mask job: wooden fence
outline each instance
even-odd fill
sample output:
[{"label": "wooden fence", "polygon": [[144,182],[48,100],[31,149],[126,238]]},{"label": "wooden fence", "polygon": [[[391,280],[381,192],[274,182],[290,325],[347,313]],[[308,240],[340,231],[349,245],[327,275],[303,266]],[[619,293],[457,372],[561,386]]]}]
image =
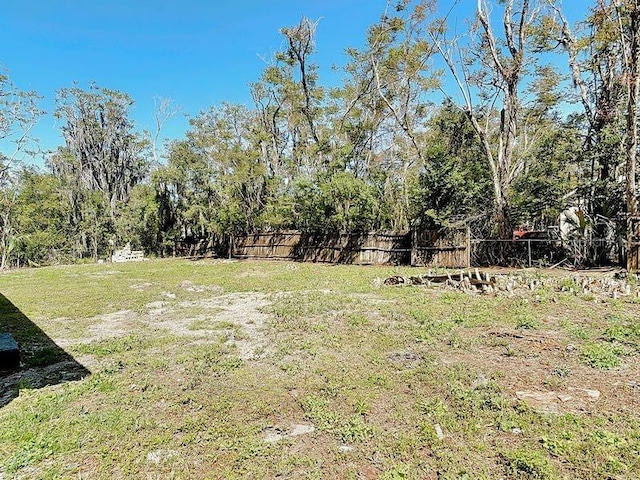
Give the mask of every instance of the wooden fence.
[{"label": "wooden fence", "polygon": [[360,234],[311,234],[295,231],[261,233],[233,236],[231,249],[232,255],[237,258],[283,259],[301,261],[379,265],[389,264],[455,268],[470,266],[469,229],[456,230],[444,229],[437,231],[403,232],[391,232]]},{"label": "wooden fence", "polygon": [[259,233],[232,237],[232,256],[240,258],[284,259],[291,260],[333,263],[372,264],[407,264],[411,257],[410,234],[401,232],[361,234],[309,234],[297,231],[287,231],[283,232]]},{"label": "wooden fence", "polygon": [[454,268],[466,268],[471,265],[470,252],[471,254],[470,237],[470,232],[469,228],[444,228],[437,230],[413,230],[411,264],[412,266]]}]

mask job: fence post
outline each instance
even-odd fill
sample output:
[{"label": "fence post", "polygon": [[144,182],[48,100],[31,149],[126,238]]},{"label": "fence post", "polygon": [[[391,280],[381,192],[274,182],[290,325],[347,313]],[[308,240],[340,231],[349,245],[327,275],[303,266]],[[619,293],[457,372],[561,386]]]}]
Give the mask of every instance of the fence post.
[{"label": "fence post", "polygon": [[531,244],[531,240],[529,239],[527,240],[528,248],[528,266],[531,267],[532,265],[532,259]]},{"label": "fence post", "polygon": [[417,266],[417,231],[415,227],[414,227],[411,232],[411,254],[410,265],[413,266]]},{"label": "fence post", "polygon": [[470,228],[471,227],[467,226],[466,231],[466,263],[467,268],[472,266],[471,265],[471,241]]}]

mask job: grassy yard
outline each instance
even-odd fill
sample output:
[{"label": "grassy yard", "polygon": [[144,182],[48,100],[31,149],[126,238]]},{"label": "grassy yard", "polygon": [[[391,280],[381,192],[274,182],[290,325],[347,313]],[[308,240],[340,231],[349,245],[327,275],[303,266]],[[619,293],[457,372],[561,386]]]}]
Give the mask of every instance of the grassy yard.
[{"label": "grassy yard", "polygon": [[[52,341],[47,348],[31,343],[23,357],[28,368],[19,375],[0,377],[5,403],[0,409],[0,478],[324,478],[329,479],[640,478],[640,311],[637,296],[601,301],[567,291],[540,290],[529,294],[472,295],[439,287],[382,286],[376,278],[420,273],[411,268],[339,266],[273,262],[155,260],[141,263],[69,266],[22,270],[0,275],[0,291],[17,310],[7,316],[23,345],[37,329]],[[89,371],[74,376],[73,359]],[[31,330],[19,326],[19,319],[33,322]]]}]

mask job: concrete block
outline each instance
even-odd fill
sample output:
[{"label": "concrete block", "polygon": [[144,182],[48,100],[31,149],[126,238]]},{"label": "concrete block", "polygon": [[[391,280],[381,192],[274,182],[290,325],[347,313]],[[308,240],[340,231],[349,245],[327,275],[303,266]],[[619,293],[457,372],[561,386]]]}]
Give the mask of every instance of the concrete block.
[{"label": "concrete block", "polygon": [[13,337],[8,333],[0,333],[0,370],[7,370],[19,367],[20,357],[19,348],[17,343]]}]

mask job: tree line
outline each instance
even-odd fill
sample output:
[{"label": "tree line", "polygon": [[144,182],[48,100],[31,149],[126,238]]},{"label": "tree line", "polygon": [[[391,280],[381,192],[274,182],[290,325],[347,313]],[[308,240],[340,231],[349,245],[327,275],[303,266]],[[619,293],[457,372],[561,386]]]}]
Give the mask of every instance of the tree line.
[{"label": "tree line", "polygon": [[596,0],[582,20],[570,22],[558,3],[551,0],[477,0],[474,13],[461,29],[455,7],[443,17],[435,0],[402,0],[388,4],[379,21],[369,27],[363,47],[346,49],[339,86],[323,86],[315,59],[316,31],[322,24],[307,18],[281,30],[283,48],[275,54],[256,81],[249,85],[251,106],[227,103],[203,110],[192,119],[184,138],[167,141],[163,156],[157,152],[162,123],[173,114],[173,104],[161,101],[156,112],[157,131],[141,133],[128,115],[134,100],[127,94],[99,86],[61,88],[56,94],[55,113],[65,143],[47,156],[45,169],[22,165],[15,161],[26,147],[30,129],[40,116],[37,93],[20,91],[6,75],[0,75],[0,140],[12,143],[14,151],[2,155],[0,169],[0,266],[53,263],[103,257],[125,243],[157,255],[176,254],[180,245],[202,242],[221,249],[231,234],[288,229],[356,232],[470,225],[475,236],[510,238],[514,227],[555,225],[561,212],[571,206],[579,208],[578,234],[630,236],[627,219],[638,214],[636,180],[640,6],[636,0]]}]

